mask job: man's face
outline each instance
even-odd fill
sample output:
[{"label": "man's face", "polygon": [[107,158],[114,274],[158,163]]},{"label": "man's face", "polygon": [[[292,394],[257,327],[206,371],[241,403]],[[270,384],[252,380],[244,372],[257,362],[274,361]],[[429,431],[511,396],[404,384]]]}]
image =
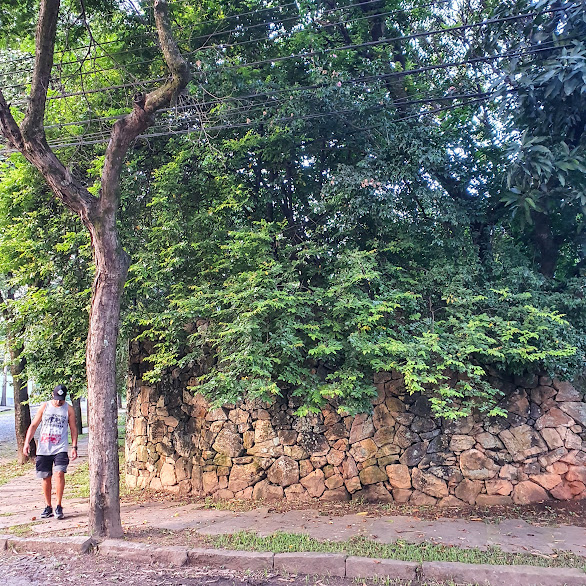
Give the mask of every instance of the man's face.
[{"label": "man's face", "polygon": [[56,406],[62,406],[65,402],[65,400],[57,400],[53,399],[53,404]]}]

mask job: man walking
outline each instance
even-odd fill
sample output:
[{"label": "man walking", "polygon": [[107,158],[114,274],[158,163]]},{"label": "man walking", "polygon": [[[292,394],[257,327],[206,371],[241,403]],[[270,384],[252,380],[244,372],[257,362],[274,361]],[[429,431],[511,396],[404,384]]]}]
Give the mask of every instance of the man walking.
[{"label": "man walking", "polygon": [[37,450],[36,467],[36,476],[42,479],[42,485],[46,506],[40,518],[53,517],[52,500],[52,483],[53,467],[56,478],[55,484],[57,501],[55,512],[57,519],[64,519],[62,503],[65,481],[64,475],[69,464],[68,447],[68,426],[71,432],[72,444],[72,460],[77,459],[77,431],[73,407],[65,402],[67,391],[65,385],[59,384],[53,391],[53,399],[43,404],[37,412],[27,432],[23,450],[24,454],[28,456],[30,449],[30,443],[40,423],[41,427]]}]

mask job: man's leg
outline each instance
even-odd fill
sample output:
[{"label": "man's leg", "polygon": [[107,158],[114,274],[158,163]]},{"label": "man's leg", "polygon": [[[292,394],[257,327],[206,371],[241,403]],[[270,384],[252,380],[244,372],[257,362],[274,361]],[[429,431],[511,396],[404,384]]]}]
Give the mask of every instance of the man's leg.
[{"label": "man's leg", "polygon": [[55,465],[54,472],[56,479],[55,483],[56,489],[57,505],[55,511],[56,519],[63,519],[64,517],[62,506],[61,507],[65,483],[65,474],[69,461],[67,452],[60,452],[55,457]]},{"label": "man's leg", "polygon": [[52,476],[48,476],[42,479],[42,486],[43,494],[45,499],[46,505],[50,507],[51,505],[52,482]]},{"label": "man's leg", "polygon": [[56,471],[55,473],[56,483],[55,481],[57,506],[61,506],[65,483],[65,473],[61,471]]}]

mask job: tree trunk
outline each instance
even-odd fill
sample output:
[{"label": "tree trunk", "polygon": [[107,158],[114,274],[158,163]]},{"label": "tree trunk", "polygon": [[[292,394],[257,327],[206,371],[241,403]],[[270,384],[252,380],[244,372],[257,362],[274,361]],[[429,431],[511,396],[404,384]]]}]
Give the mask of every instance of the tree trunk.
[{"label": "tree trunk", "polygon": [[554,236],[551,225],[551,220],[548,213],[535,211],[531,213],[534,224],[534,242],[538,255],[538,262],[540,267],[540,271],[546,278],[553,278],[559,256],[559,246]]},{"label": "tree trunk", "polygon": [[78,397],[72,401],[72,403],[75,415],[75,424],[77,429],[78,435],[82,435],[83,431],[81,404],[80,398]]},{"label": "tree trunk", "polygon": [[128,255],[120,248],[117,237],[115,212],[101,226],[101,230],[92,230],[96,267],[89,326],[86,359],[88,386],[88,400],[91,406],[89,424],[89,466],[92,471],[90,478],[90,533],[96,536],[123,537],[121,523],[119,501],[119,467],[117,433],[116,350],[119,326],[121,298],[129,264]]},{"label": "tree trunk", "polygon": [[11,370],[13,384],[15,415],[15,432],[17,444],[17,459],[19,464],[23,464],[36,456],[36,444],[33,438],[30,443],[30,450],[28,459],[24,454],[23,450],[26,434],[31,422],[30,408],[28,404],[28,389],[26,381],[23,383],[21,376],[24,369],[24,361],[20,359],[21,350],[10,347],[9,351],[12,363]]},{"label": "tree trunk", "polygon": [[1,392],[0,406],[6,406],[7,404],[7,381],[8,367],[6,364],[3,369],[2,387]]}]

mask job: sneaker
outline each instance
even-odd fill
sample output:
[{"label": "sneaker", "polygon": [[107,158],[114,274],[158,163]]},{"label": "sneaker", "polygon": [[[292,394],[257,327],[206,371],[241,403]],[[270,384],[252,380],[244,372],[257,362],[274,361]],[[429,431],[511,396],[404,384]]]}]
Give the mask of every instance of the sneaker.
[{"label": "sneaker", "polygon": [[55,509],[55,514],[56,518],[60,520],[64,518],[64,516],[63,509],[61,505],[57,505]]},{"label": "sneaker", "polygon": [[43,512],[41,513],[40,517],[43,518],[48,518],[53,516],[53,510],[51,506],[46,506]]}]

